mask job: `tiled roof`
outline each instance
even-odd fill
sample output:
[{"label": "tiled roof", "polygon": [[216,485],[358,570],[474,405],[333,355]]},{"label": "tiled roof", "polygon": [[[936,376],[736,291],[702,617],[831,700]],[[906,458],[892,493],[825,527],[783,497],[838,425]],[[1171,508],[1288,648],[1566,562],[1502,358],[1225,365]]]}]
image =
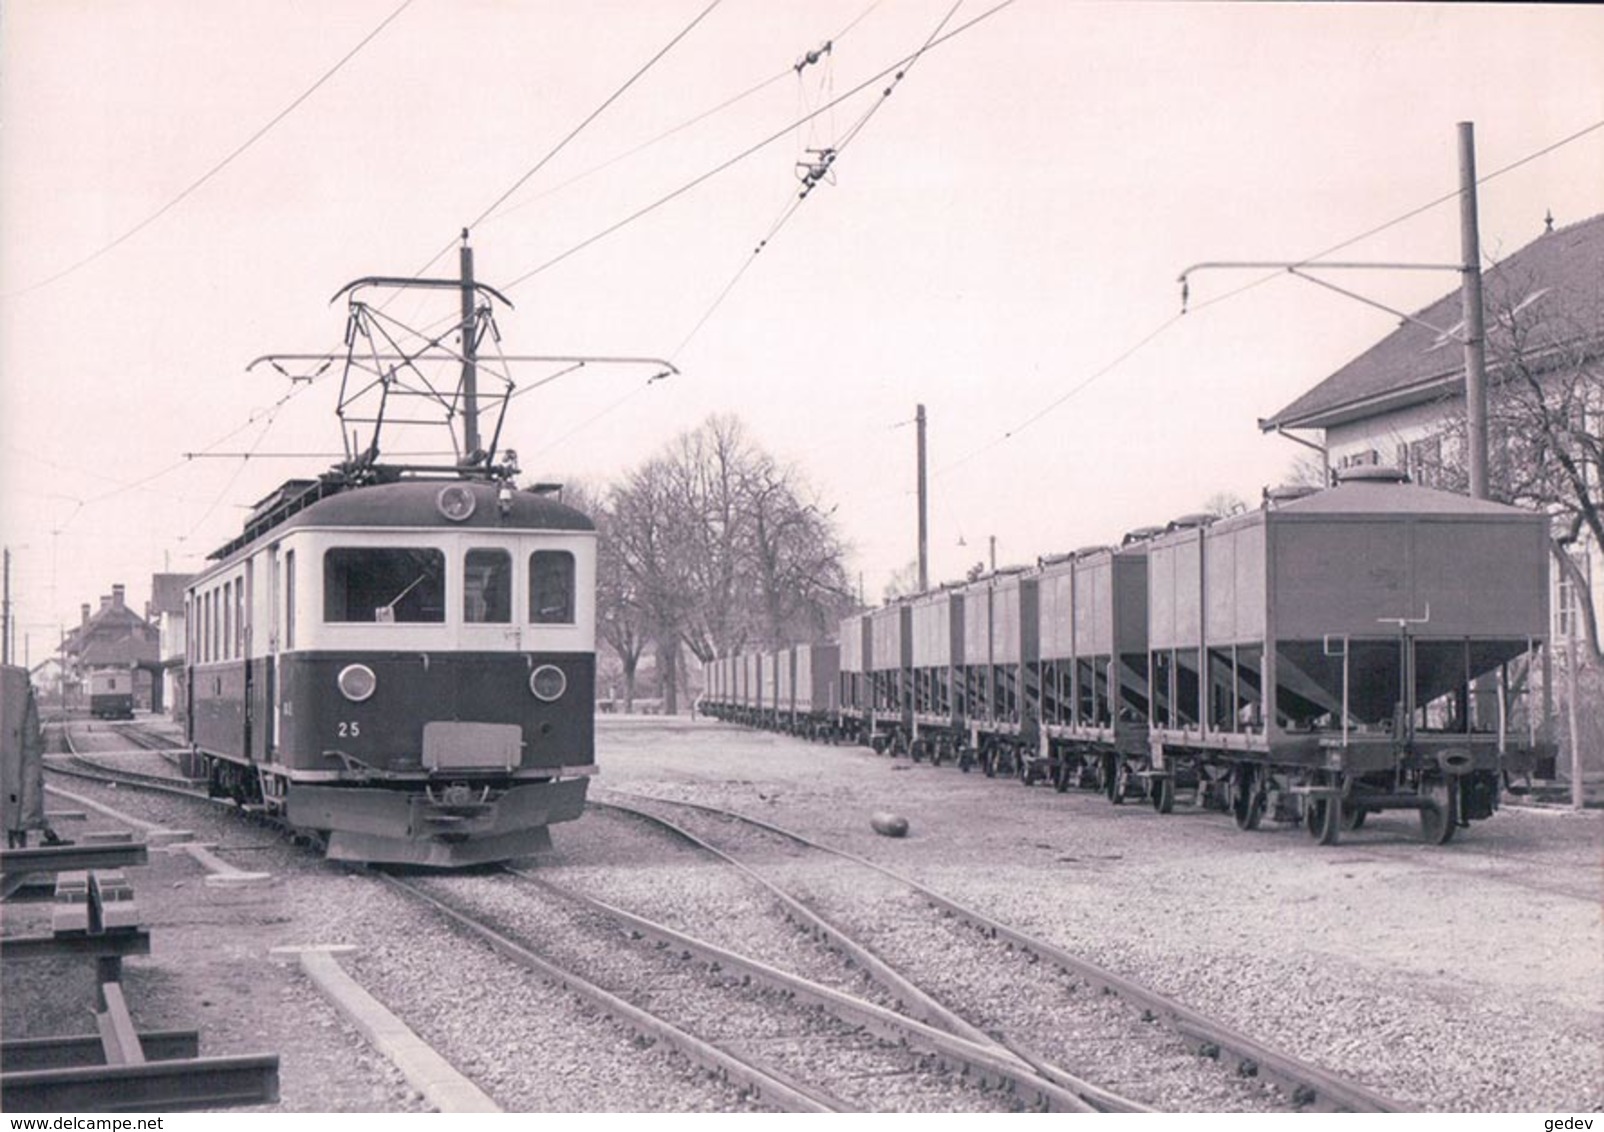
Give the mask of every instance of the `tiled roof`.
[{"label": "tiled roof", "polygon": [[[1483,273],[1488,373],[1494,373],[1500,353],[1510,351],[1510,319],[1499,315],[1515,307],[1528,356],[1542,348],[1580,340],[1604,347],[1604,213],[1543,235]],[[1463,383],[1463,348],[1457,338],[1442,336],[1413,321],[1405,324],[1259,425],[1267,431],[1279,427],[1324,427],[1441,396],[1445,385]],[[1457,288],[1412,316],[1424,323],[1459,335],[1463,330],[1460,292]]]}]

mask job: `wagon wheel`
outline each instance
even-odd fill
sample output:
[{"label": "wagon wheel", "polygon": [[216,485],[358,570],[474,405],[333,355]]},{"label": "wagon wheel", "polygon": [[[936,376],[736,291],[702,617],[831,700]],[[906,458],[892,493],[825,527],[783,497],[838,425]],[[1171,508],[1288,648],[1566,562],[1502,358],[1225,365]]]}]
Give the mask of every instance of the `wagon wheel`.
[{"label": "wagon wheel", "polygon": [[1253,768],[1244,764],[1238,764],[1231,775],[1231,808],[1235,823],[1240,830],[1251,831],[1258,829],[1265,807],[1265,797],[1259,783],[1259,773]]},{"label": "wagon wheel", "polygon": [[1311,837],[1322,845],[1333,845],[1338,842],[1342,823],[1342,804],[1340,796],[1320,797],[1311,795],[1305,798],[1304,818],[1306,827]]},{"label": "wagon wheel", "polygon": [[1110,802],[1117,805],[1123,803],[1123,798],[1120,761],[1118,755],[1111,753],[1105,753],[1101,756],[1098,779],[1098,786]]},{"label": "wagon wheel", "polygon": [[1436,778],[1422,786],[1423,802],[1420,813],[1423,840],[1430,844],[1443,845],[1451,839],[1458,823],[1457,785],[1446,778]]},{"label": "wagon wheel", "polygon": [[1175,792],[1175,781],[1172,775],[1166,774],[1152,780],[1150,797],[1154,810],[1160,814],[1168,814],[1172,812],[1174,806]]}]

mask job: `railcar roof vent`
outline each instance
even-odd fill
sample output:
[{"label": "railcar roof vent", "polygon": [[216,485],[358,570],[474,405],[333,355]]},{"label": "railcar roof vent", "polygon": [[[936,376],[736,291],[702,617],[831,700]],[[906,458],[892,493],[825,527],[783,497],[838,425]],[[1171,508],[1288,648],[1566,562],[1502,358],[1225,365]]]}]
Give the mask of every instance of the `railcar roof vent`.
[{"label": "railcar roof vent", "polygon": [[1206,513],[1189,513],[1176,518],[1169,523],[1165,530],[1171,531],[1200,528],[1210,525],[1215,519],[1214,515]]},{"label": "railcar roof vent", "polygon": [[1080,552],[1066,552],[1040,556],[1037,561],[1038,568],[1059,564],[1073,559]]},{"label": "railcar roof vent", "polygon": [[1166,528],[1159,526],[1143,526],[1132,530],[1126,533],[1122,541],[1122,545],[1129,545],[1135,542],[1144,541],[1163,533]]},{"label": "railcar roof vent", "polygon": [[1104,544],[1095,544],[1078,548],[1074,553],[1074,557],[1078,558],[1087,557],[1112,550],[1112,548]]},{"label": "railcar roof vent", "polygon": [[1408,474],[1398,467],[1387,465],[1364,465],[1341,470],[1337,474],[1339,483],[1358,482],[1404,484],[1410,482]]}]

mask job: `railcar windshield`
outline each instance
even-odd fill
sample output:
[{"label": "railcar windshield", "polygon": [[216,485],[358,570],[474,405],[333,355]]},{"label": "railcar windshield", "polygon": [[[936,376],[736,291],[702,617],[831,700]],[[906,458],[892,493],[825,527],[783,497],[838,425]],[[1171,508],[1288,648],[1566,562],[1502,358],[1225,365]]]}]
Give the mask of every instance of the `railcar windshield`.
[{"label": "railcar windshield", "polygon": [[496,549],[470,549],[465,556],[463,620],[468,623],[510,623],[512,600],[512,557],[507,551]]},{"label": "railcar windshield", "polygon": [[571,552],[564,550],[537,550],[529,556],[529,619],[532,624],[573,624],[575,620],[575,559]]},{"label": "railcar windshield", "polygon": [[440,623],[445,621],[445,556],[441,550],[429,548],[367,547],[338,547],[327,550],[324,561],[324,620],[331,623]]}]

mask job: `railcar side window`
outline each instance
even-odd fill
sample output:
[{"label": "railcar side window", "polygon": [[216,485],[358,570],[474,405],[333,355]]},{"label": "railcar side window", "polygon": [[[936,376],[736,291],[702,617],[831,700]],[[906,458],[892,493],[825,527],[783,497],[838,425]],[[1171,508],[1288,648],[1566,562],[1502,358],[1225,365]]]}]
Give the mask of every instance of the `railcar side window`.
[{"label": "railcar side window", "polygon": [[464,621],[468,623],[511,623],[512,566],[510,552],[494,549],[470,549],[465,556],[464,595]]},{"label": "railcar side window", "polygon": [[557,550],[540,550],[532,553],[530,559],[529,592],[529,618],[532,623],[549,624],[573,624],[575,619],[575,562],[572,552]]},{"label": "railcar side window", "polygon": [[443,551],[430,548],[338,547],[327,550],[324,561],[324,618],[326,622],[439,623],[445,621],[445,561]]},{"label": "railcar side window", "polygon": [[295,649],[295,615],[296,601],[295,570],[295,551],[287,551],[284,557],[285,625],[285,649]]}]

